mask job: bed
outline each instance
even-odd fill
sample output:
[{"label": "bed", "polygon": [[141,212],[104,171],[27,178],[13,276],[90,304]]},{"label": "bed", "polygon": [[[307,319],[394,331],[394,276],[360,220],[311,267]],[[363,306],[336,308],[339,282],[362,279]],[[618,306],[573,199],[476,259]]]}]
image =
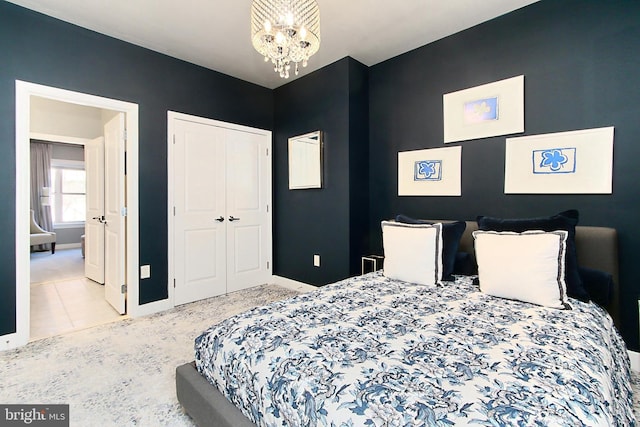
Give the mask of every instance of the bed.
[{"label": "bed", "polygon": [[[324,426],[391,425],[634,425],[628,354],[612,320],[617,318],[617,288],[604,304],[610,315],[600,305],[566,297],[570,310],[546,307],[517,300],[496,297],[480,291],[477,276],[455,275],[452,280],[420,284],[388,277],[380,271],[330,284],[315,291],[248,311],[211,327],[196,339],[196,361],[179,366],[176,372],[177,397],[187,412],[201,426],[312,425]],[[575,227],[575,247],[580,265],[608,273],[612,283],[617,283],[617,235],[610,227],[579,227]],[[474,255],[474,240],[482,237],[476,222],[467,221],[455,252]]]}]

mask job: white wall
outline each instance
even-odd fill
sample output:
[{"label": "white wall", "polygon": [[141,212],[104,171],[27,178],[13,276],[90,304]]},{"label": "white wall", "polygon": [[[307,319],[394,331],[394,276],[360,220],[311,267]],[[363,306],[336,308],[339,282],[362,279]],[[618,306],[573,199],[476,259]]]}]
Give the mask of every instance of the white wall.
[{"label": "white wall", "polygon": [[92,139],[102,135],[103,131],[103,126],[102,117],[103,113],[101,109],[56,101],[44,98],[36,97],[32,97],[30,114],[31,118],[30,131],[32,134],[37,134],[54,135],[84,139]]}]

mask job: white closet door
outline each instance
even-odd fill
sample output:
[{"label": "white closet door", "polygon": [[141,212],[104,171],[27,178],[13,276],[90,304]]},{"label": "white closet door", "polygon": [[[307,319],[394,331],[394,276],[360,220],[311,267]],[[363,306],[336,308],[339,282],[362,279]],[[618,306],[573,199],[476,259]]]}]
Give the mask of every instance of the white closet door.
[{"label": "white closet door", "polygon": [[221,128],[180,120],[175,120],[174,167],[174,199],[175,206],[174,229],[174,250],[175,304],[182,304],[226,293],[226,225],[227,221],[225,209],[225,145]]},{"label": "white closet door", "polygon": [[267,283],[271,275],[271,215],[269,207],[271,196],[271,161],[268,151],[271,142],[268,136],[247,132],[227,130],[227,173],[227,288],[229,292]]}]

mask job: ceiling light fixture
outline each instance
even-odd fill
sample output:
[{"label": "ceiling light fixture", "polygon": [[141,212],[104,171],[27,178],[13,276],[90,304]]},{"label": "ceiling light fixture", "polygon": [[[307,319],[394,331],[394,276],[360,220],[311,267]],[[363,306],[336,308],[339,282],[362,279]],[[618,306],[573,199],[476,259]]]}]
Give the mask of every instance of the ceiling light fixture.
[{"label": "ceiling light fixture", "polygon": [[251,34],[253,46],[264,58],[267,63],[270,59],[274,66],[274,70],[283,78],[288,78],[292,62],[295,67],[295,75],[299,74],[299,62],[306,68],[308,59],[319,50],[320,42],[320,14],[318,5],[315,0],[253,0],[251,11]]}]

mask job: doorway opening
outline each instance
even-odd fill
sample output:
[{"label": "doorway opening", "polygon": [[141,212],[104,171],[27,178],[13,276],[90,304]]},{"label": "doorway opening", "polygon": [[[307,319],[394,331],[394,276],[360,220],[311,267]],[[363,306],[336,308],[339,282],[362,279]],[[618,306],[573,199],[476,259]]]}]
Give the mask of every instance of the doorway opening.
[{"label": "doorway opening", "polygon": [[[105,128],[120,112],[32,96],[30,118],[31,192],[32,229],[36,227],[37,235],[31,237],[30,272],[30,341],[121,319],[125,307],[113,307],[106,298],[104,274],[107,259],[104,247],[105,221],[95,219],[104,216],[105,182],[120,181],[108,175],[125,172],[113,168],[105,169]],[[54,241],[47,245],[33,245],[42,238],[41,227],[49,231],[47,239]]]},{"label": "doorway opening", "polygon": [[[31,310],[30,261],[29,215],[30,203],[30,153],[29,148],[32,137],[31,116],[31,104],[33,99],[43,99],[108,111],[120,115],[127,130],[126,139],[121,157],[126,176],[122,176],[123,187],[122,196],[127,203],[112,209],[117,215],[114,221],[121,224],[122,236],[119,252],[122,256],[121,272],[116,278],[118,294],[126,292],[127,314],[132,316],[144,314],[139,306],[138,271],[139,260],[138,251],[138,105],[131,103],[19,81],[16,81],[16,308],[16,333],[3,336],[3,348],[13,348],[26,344],[30,337]],[[63,250],[57,245],[56,252]],[[124,294],[122,300],[124,306]]]}]

